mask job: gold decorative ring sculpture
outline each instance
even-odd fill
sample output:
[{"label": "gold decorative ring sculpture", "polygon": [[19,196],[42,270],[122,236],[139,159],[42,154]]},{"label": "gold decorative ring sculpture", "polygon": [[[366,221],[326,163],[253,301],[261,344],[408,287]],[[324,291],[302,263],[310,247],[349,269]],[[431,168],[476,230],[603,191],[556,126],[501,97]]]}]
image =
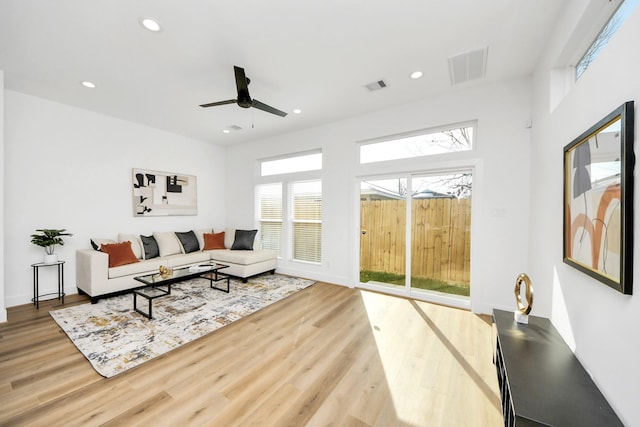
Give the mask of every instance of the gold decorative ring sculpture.
[{"label": "gold decorative ring sculpture", "polygon": [[[521,313],[526,315],[530,313],[532,306],[534,293],[530,278],[526,274],[522,273],[518,277],[516,281],[516,285],[514,291],[516,299],[518,309]],[[525,284],[525,293],[527,305],[523,304],[521,297],[521,285],[523,281]]]}]

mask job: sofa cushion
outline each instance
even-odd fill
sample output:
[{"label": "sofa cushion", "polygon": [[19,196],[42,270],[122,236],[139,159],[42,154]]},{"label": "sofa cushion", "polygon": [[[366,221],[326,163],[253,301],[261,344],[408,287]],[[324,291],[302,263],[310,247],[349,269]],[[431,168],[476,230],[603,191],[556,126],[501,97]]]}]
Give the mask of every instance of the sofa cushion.
[{"label": "sofa cushion", "polygon": [[129,241],[131,242],[131,247],[134,254],[138,259],[143,259],[143,252],[139,236],[133,234],[129,234],[119,233],[118,236],[118,242],[122,242]]},{"label": "sofa cushion", "polygon": [[116,241],[112,239],[98,238],[91,238],[90,241],[91,245],[94,250],[101,251],[101,245],[104,244],[112,244],[117,243]]},{"label": "sofa cushion", "polygon": [[109,259],[108,264],[110,268],[119,266],[127,264],[135,263],[139,261],[133,252],[131,248],[131,241],[126,241],[126,242],[110,244],[101,244],[101,250],[109,255]]},{"label": "sofa cushion", "polygon": [[225,248],[229,249],[232,247],[235,237],[235,229],[227,228],[225,231],[225,239],[224,237]]},{"label": "sofa cushion", "polygon": [[[128,264],[111,268],[108,269],[108,278],[111,279],[128,276],[137,276],[155,273],[159,272],[159,268],[164,262],[159,258],[155,258],[150,260],[143,260],[136,263]],[[132,288],[138,285],[143,287],[143,283],[131,280],[137,285],[132,286]]]},{"label": "sofa cushion", "polygon": [[253,250],[253,246],[257,230],[236,230],[234,242],[230,249],[233,250]]},{"label": "sofa cushion", "polygon": [[140,239],[142,243],[143,257],[146,260],[158,257],[160,256],[158,245],[154,237],[152,236],[146,236],[140,235]]},{"label": "sofa cushion", "polygon": [[162,264],[170,268],[180,267],[193,264],[206,262],[210,261],[210,257],[208,253],[204,253],[199,251],[186,254],[176,254],[161,258]]},{"label": "sofa cushion", "polygon": [[204,245],[203,250],[221,249],[225,249],[225,231],[217,233],[204,233]]},{"label": "sofa cushion", "polygon": [[175,234],[179,241],[182,247],[182,252],[186,254],[187,253],[195,252],[200,250],[199,242],[193,230],[186,232],[176,232]]},{"label": "sofa cushion", "polygon": [[170,255],[182,253],[182,251],[180,243],[174,232],[153,232],[153,236],[158,244],[160,257],[164,257]]},{"label": "sofa cushion", "polygon": [[244,265],[248,265],[264,261],[277,259],[277,252],[269,250],[245,251],[240,251],[225,249],[223,250],[215,250],[207,251],[210,255],[210,259],[224,263],[230,263]]}]

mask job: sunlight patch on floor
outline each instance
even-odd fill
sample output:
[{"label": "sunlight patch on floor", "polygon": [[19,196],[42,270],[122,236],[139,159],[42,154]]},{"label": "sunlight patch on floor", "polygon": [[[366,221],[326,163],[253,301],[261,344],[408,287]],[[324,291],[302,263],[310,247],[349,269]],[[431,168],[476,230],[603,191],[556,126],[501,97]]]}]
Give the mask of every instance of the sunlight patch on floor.
[{"label": "sunlight patch on floor", "polygon": [[[360,293],[365,307],[380,359],[398,420],[415,425],[422,425],[426,419],[433,425],[446,425],[454,419],[462,423],[487,419],[490,426],[501,420],[495,375],[495,369],[491,363],[490,326],[481,321],[473,322],[471,328],[459,326],[467,324],[454,316],[476,316],[468,312],[422,302],[364,291]],[[486,353],[476,354],[478,348],[486,349]],[[447,414],[447,419],[442,419],[443,414]]]}]

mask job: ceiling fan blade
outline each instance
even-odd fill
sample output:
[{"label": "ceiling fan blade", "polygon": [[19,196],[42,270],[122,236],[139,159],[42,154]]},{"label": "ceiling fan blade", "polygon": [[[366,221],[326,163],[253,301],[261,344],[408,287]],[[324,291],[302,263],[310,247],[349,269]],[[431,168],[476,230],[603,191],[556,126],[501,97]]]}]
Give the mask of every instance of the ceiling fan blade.
[{"label": "ceiling fan blade", "polygon": [[230,99],[232,100],[228,100],[210,103],[200,105],[200,107],[206,108],[209,107],[223,105],[229,104],[236,103],[236,100],[234,99]]},{"label": "ceiling fan blade", "polygon": [[234,66],[236,85],[238,96],[238,101],[241,102],[247,101],[250,102],[250,97],[248,87],[249,81],[246,77],[244,69],[238,66]]},{"label": "ceiling fan blade", "polygon": [[287,113],[265,104],[255,99],[253,99],[252,104],[253,107],[266,112],[274,114],[279,116],[284,117],[288,114]]}]

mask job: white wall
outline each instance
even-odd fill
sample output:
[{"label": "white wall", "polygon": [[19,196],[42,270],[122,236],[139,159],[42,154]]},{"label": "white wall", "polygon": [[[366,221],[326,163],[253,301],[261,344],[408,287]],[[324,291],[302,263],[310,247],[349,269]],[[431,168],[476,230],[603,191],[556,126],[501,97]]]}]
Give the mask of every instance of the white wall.
[{"label": "white wall", "polygon": [[[550,69],[556,66],[572,27],[588,5],[588,0],[574,0],[567,8],[568,14],[561,22],[535,75],[534,84],[534,124],[532,140],[531,246],[529,264],[536,286],[536,297],[543,315],[549,316],[596,382],[625,425],[640,425],[640,409],[637,392],[640,376],[638,328],[640,324],[640,284],[636,275],[634,296],[623,295],[562,262],[562,207],[563,147],[625,101],[634,100],[636,104],[635,146],[637,150],[640,131],[637,105],[640,101],[640,59],[637,54],[637,44],[640,39],[640,10],[636,10],[581,78],[551,113],[549,106]],[[639,257],[638,232],[634,237],[634,264],[638,264]],[[640,222],[640,211],[636,210],[634,216],[636,231]],[[638,185],[636,180],[635,205],[638,206]]]},{"label": "white wall", "polygon": [[[187,231],[193,228],[211,226],[219,229],[225,226],[224,200],[225,196],[224,150],[218,146],[42,99],[7,90],[5,94],[5,240],[5,302],[7,307],[29,302],[32,297],[31,264],[43,260],[43,249],[30,243],[30,236],[37,228],[66,228],[75,235],[55,250],[65,261],[65,288],[68,293],[75,293],[75,249],[89,247],[90,237],[116,238],[118,232],[148,234],[154,231]],[[140,168],[197,175],[198,216],[186,216],[135,218],[132,213],[131,168]],[[40,269],[40,284],[44,291],[55,289],[55,269]]]},{"label": "white wall", "polygon": [[514,308],[513,289],[517,275],[526,270],[527,258],[530,130],[526,128],[531,118],[531,86],[528,77],[512,81],[462,89],[457,92],[302,131],[228,148],[227,153],[228,168],[227,179],[235,188],[227,197],[227,217],[235,222],[234,226],[243,227],[254,226],[254,209],[252,196],[257,168],[257,159],[321,148],[324,154],[323,187],[323,263],[320,268],[284,261],[279,264],[280,271],[346,285],[355,285],[357,278],[358,219],[356,210],[358,194],[353,188],[357,176],[388,172],[388,166],[379,164],[362,167],[357,164],[357,141],[471,120],[478,120],[477,150],[456,157],[411,160],[398,162],[393,165],[408,172],[466,164],[476,166],[472,239],[472,309],[477,312],[489,313],[493,307]]},{"label": "white wall", "polygon": [[[4,72],[0,69],[0,159],[2,159],[0,162],[0,206],[4,207],[4,182],[5,170],[4,137]],[[4,208],[0,210],[0,322],[5,322],[7,319],[7,315],[4,302],[5,298],[4,291],[5,276],[4,259]]]}]

